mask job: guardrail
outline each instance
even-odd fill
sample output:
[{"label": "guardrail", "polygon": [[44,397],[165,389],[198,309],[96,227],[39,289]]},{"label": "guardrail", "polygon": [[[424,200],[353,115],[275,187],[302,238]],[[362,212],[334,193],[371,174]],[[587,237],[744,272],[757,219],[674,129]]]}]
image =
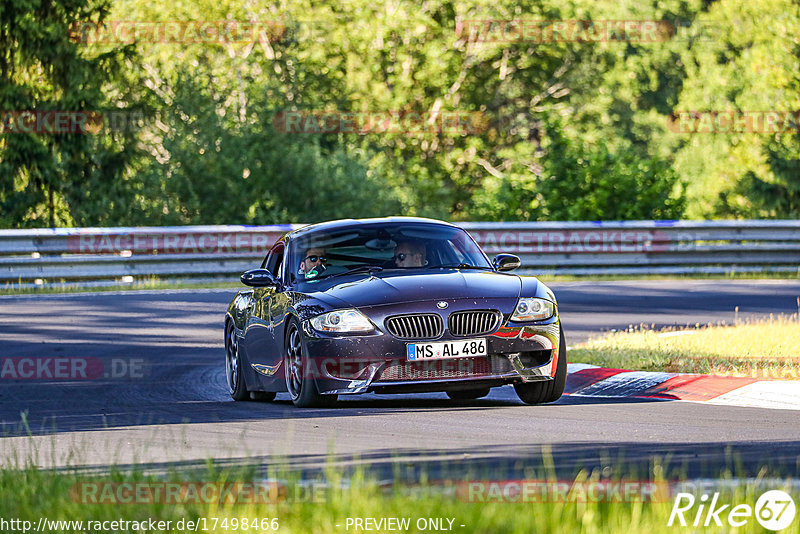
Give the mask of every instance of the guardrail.
[{"label": "guardrail", "polygon": [[[667,274],[747,272],[800,272],[800,220],[735,220],[728,221],[533,222],[462,223],[489,255],[504,252],[518,254],[522,260],[521,272],[533,274]],[[303,225],[286,224],[266,226],[209,226],[0,230],[0,282],[18,286],[76,281],[83,283],[128,283],[146,277],[214,277],[233,280],[243,271],[258,265],[269,247],[284,233]]]}]

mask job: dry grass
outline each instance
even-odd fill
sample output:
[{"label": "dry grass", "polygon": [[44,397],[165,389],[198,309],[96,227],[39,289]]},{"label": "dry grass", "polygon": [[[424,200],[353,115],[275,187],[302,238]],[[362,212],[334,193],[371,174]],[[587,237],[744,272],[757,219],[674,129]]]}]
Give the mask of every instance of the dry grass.
[{"label": "dry grass", "polygon": [[734,326],[710,326],[678,331],[656,331],[642,328],[616,333],[579,345],[570,351],[570,361],[586,363],[617,368],[652,371],[682,372],[779,379],[800,379],[800,317],[793,315],[773,317],[767,319],[737,322]]}]

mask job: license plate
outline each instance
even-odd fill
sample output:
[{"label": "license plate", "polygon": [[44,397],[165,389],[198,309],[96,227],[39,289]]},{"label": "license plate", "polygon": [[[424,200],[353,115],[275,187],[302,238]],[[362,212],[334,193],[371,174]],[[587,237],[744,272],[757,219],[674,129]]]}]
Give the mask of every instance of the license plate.
[{"label": "license plate", "polygon": [[444,342],[426,343],[413,343],[407,345],[407,357],[408,361],[414,361],[482,356],[487,356],[487,345],[485,337],[480,339],[474,339]]}]

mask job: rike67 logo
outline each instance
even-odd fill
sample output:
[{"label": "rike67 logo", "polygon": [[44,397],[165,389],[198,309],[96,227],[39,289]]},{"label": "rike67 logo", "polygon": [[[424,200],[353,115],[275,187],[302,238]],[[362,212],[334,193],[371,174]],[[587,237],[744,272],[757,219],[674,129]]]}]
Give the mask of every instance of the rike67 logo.
[{"label": "rike67 logo", "polygon": [[793,498],[787,493],[780,490],[771,490],[762,494],[758,499],[754,509],[750,505],[744,504],[733,505],[720,503],[720,493],[714,493],[709,502],[709,494],[704,494],[697,500],[693,494],[687,493],[677,493],[675,500],[668,522],[668,526],[718,526],[743,527],[753,516],[763,528],[773,531],[780,531],[790,526],[795,517],[796,507]]}]

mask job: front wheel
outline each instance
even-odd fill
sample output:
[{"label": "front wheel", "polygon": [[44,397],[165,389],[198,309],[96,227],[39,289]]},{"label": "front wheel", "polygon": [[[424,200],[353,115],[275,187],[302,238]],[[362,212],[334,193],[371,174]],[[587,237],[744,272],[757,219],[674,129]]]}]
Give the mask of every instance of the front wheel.
[{"label": "front wheel", "polygon": [[308,372],[311,368],[298,324],[295,319],[291,319],[286,330],[284,365],[287,389],[295,406],[303,408],[310,407],[326,407],[334,405],[337,399],[337,395],[321,395],[318,391],[313,374]]},{"label": "front wheel", "polygon": [[526,404],[540,404],[553,402],[559,399],[562,395],[565,388],[567,371],[566,346],[564,334],[562,329],[560,334],[560,338],[556,372],[555,377],[551,380],[536,382],[521,383],[513,385],[519,398]]},{"label": "front wheel", "polygon": [[250,396],[245,383],[243,375],[238,341],[233,323],[229,323],[226,327],[225,334],[226,370],[226,379],[231,397],[236,401],[250,400]]}]

